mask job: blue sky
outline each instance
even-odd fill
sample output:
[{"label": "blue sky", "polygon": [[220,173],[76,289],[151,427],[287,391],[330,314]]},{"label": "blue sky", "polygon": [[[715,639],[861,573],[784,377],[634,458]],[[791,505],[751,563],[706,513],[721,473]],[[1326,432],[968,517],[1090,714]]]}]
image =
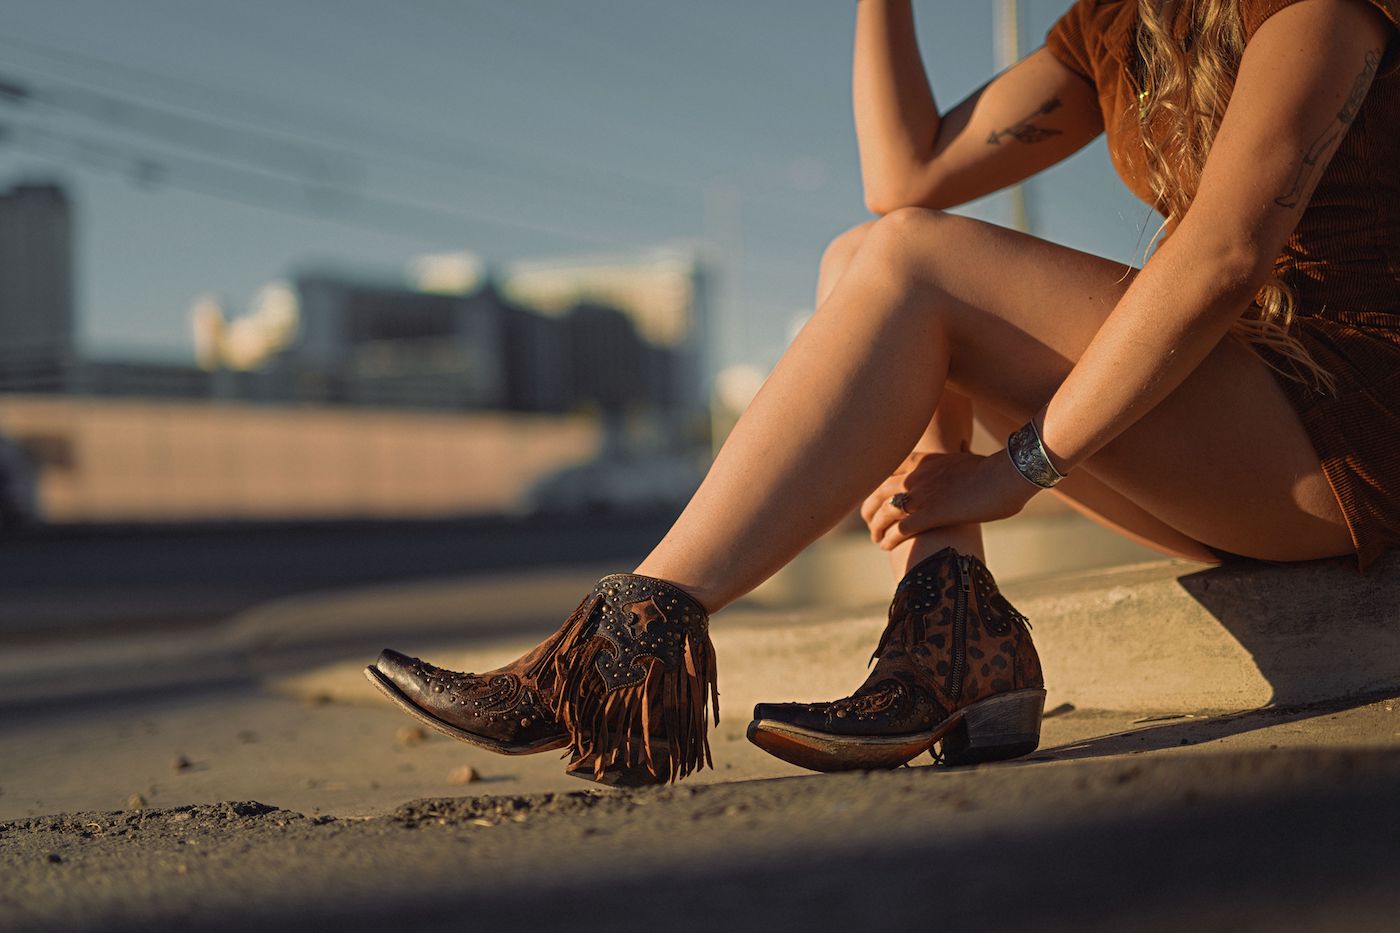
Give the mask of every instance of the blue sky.
[{"label": "blue sky", "polygon": [[[467,248],[492,260],[623,252],[722,234],[740,246],[718,339],[721,361],[769,364],[780,351],[794,316],[810,307],[817,258],[829,238],[864,218],[848,96],[853,0],[592,0],[495,0],[239,0],[8,0],[0,32],[0,79],[22,82],[39,96],[25,107],[0,102],[0,125],[10,126],[9,144],[0,138],[0,183],[57,177],[71,188],[79,211],[79,290],[84,347],[101,352],[180,360],[193,357],[186,315],[195,296],[212,291],[238,312],[262,284],[302,265],[327,263],[373,275],[397,273],[410,256]],[[1029,198],[1038,233],[1083,249],[1134,262],[1146,211],[1113,177],[1101,141],[1033,184]],[[916,3],[921,43],[939,103],[948,107],[992,75],[991,3],[931,0]],[[1026,44],[1036,46],[1069,0],[1022,0]],[[706,202],[737,204],[737,219],[706,225]],[[1001,220],[1004,207],[995,197],[966,209],[975,216]]]}]

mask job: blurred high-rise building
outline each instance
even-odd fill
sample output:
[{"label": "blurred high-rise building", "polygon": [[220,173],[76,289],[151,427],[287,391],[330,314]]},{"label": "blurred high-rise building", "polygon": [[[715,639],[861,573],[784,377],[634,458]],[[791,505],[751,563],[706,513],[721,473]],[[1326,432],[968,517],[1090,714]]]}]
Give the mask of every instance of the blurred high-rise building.
[{"label": "blurred high-rise building", "polygon": [[[502,295],[547,315],[566,316],[580,309],[611,308],[629,320],[643,343],[660,351],[662,355],[641,365],[652,370],[645,377],[649,398],[671,412],[674,421],[707,411],[710,374],[710,285],[707,267],[692,250],[669,248],[641,254],[523,261],[507,265],[499,275]],[[607,355],[584,357],[604,361]]]},{"label": "blurred high-rise building", "polygon": [[376,281],[324,271],[301,273],[293,278],[299,302],[299,334],[277,358],[277,366],[294,371],[301,380],[320,379],[340,388],[327,394],[352,403],[486,409],[509,407],[502,354],[506,311],[487,288],[464,296],[417,290],[399,282]]},{"label": "blurred high-rise building", "polygon": [[0,384],[29,389],[61,390],[67,387],[76,346],[76,321],[73,290],[73,226],[70,202],[62,188],[52,184],[20,184],[0,193]]}]

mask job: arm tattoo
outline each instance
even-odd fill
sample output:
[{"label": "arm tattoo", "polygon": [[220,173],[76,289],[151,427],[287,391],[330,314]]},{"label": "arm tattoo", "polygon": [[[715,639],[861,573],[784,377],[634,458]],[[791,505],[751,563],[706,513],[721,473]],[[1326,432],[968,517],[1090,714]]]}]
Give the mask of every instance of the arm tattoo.
[{"label": "arm tattoo", "polygon": [[1060,135],[1062,131],[1038,126],[1033,122],[1036,117],[1046,115],[1058,109],[1063,104],[1058,97],[1052,97],[1044,102],[1033,112],[1009,127],[989,133],[987,145],[999,145],[1003,138],[1010,137],[1023,143],[1032,144],[1053,136]]},{"label": "arm tattoo", "polygon": [[1320,162],[1327,157],[1356,117],[1380,62],[1380,49],[1373,49],[1367,52],[1363,69],[1356,77],[1350,92],[1334,119],[1316,138],[1304,154],[1289,191],[1275,198],[1275,203],[1284,208],[1294,208],[1303,200],[1306,191],[1309,195]]}]

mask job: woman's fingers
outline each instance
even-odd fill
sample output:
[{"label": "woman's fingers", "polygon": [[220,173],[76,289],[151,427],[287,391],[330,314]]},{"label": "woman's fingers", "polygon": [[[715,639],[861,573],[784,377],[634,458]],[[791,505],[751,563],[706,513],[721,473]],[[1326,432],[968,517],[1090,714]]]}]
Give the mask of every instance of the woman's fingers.
[{"label": "woman's fingers", "polygon": [[883,501],[880,496],[880,491],[878,488],[862,502],[860,509],[860,514],[863,521],[869,526],[880,506]]},{"label": "woman's fingers", "polygon": [[922,516],[921,520],[929,519],[933,515],[928,510],[909,512],[891,505],[887,496],[881,506],[867,523],[870,529],[872,542],[881,543],[895,526],[909,522],[917,516]]},{"label": "woman's fingers", "polygon": [[896,493],[908,491],[905,485],[905,478],[908,473],[896,473],[887,479],[868,496],[862,504],[860,511],[862,519],[869,525],[881,508],[889,506],[889,501]]},{"label": "woman's fingers", "polygon": [[908,512],[891,504],[891,498],[900,493],[909,493],[905,483],[905,477],[896,475],[887,480],[868,497],[862,507],[862,517],[872,532],[872,540],[878,541],[885,528],[892,522],[904,517]]},{"label": "woman's fingers", "polygon": [[1020,512],[1036,490],[1020,476],[1006,457],[963,455],[946,455],[938,461],[926,461],[926,467],[910,475],[909,482],[912,487],[913,511],[906,515],[888,515],[883,510],[875,515],[879,533],[876,540],[881,548],[888,550],[921,533],[940,527],[994,521],[1010,517]]},{"label": "woman's fingers", "polygon": [[958,523],[945,514],[928,509],[923,509],[907,515],[902,515],[891,521],[883,528],[880,536],[875,539],[879,547],[884,550],[891,550],[903,542],[919,534],[934,528]]},{"label": "woman's fingers", "polygon": [[903,542],[917,535],[934,527],[938,524],[920,513],[915,513],[891,522],[882,530],[882,534],[876,541],[878,546],[884,550],[891,550]]}]

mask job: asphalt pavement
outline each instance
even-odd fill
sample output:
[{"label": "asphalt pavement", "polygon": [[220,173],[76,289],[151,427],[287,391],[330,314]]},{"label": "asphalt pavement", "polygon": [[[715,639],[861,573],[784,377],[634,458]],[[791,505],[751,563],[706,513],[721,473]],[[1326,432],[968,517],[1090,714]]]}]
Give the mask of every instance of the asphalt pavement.
[{"label": "asphalt pavement", "polygon": [[[926,757],[892,773],[816,775],[771,759],[743,738],[752,699],[815,699],[854,686],[880,607],[857,612],[736,609],[715,617],[724,719],[711,733],[716,766],[674,787],[610,792],[566,776],[554,754],[504,758],[421,730],[366,689],[356,670],[386,643],[447,661],[494,658],[553,628],[598,574],[616,567],[646,528],[620,529],[585,551],[562,536],[554,551],[503,529],[442,530],[417,553],[413,529],[373,529],[374,544],[338,529],[240,529],[231,537],[151,533],[47,539],[0,583],[0,592],[52,597],[8,612],[0,649],[0,930],[401,929],[431,924],[487,929],[852,930],[974,925],[1000,930],[1393,930],[1400,911],[1400,708],[1393,691],[1250,709],[1097,708],[1064,698],[1144,696],[1127,690],[1056,685],[1056,659],[1048,658],[1052,700],[1038,752],[1021,761],[951,770]],[[1075,607],[1165,612],[1164,583],[1138,570],[1086,596],[1062,590],[1038,598],[1065,645]],[[128,611],[217,555],[231,565],[194,584],[198,611],[146,621]],[[1058,667],[1126,681],[1146,673],[1121,662],[1097,667]],[[484,563],[464,568],[441,555],[469,538]],[[247,567],[293,566],[270,584]],[[1249,653],[1215,651],[1212,669]],[[560,559],[521,566],[534,553],[556,553]],[[86,585],[64,565],[94,568]],[[793,650],[817,640],[825,655]]]}]

